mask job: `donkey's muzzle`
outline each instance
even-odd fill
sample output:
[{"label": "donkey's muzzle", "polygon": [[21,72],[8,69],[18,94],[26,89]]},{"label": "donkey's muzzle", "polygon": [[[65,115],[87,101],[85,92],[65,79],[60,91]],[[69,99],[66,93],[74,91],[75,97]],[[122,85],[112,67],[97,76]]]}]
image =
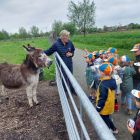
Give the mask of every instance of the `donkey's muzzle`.
[{"label": "donkey's muzzle", "polygon": [[52,65],[53,61],[52,60],[48,62],[48,68]]}]

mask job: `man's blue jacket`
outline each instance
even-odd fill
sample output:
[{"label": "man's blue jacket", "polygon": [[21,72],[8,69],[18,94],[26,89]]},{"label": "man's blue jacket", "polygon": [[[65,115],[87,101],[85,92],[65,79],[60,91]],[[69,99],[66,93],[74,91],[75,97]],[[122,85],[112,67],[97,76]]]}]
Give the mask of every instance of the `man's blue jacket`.
[{"label": "man's blue jacket", "polygon": [[72,57],[67,57],[66,54],[68,51],[72,53],[74,55],[75,48],[74,47],[73,43],[69,40],[66,44],[65,46],[59,37],[56,41],[48,50],[44,51],[47,56],[48,54],[48,56],[54,53],[55,52],[57,52],[60,56],[71,72],[73,71],[73,68]]}]

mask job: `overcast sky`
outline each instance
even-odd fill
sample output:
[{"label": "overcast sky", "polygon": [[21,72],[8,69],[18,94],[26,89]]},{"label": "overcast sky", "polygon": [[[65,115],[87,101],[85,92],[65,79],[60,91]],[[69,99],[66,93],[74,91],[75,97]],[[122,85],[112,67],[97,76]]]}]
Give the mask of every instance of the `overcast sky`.
[{"label": "overcast sky", "polygon": [[[45,31],[49,31],[54,20],[60,20],[64,22],[68,21],[67,15],[68,13],[67,9],[69,1],[70,0],[17,0],[0,0],[0,30],[3,29],[7,30],[9,32],[17,32],[19,27],[24,26],[28,31],[32,25],[34,25],[38,26],[41,30]],[[123,24],[121,25],[132,23],[130,22],[136,23],[140,23],[140,0],[94,0],[94,1],[96,5],[96,25],[97,27],[101,27],[105,25],[109,26]],[[81,0],[72,0],[76,2],[79,1],[83,1]]]}]

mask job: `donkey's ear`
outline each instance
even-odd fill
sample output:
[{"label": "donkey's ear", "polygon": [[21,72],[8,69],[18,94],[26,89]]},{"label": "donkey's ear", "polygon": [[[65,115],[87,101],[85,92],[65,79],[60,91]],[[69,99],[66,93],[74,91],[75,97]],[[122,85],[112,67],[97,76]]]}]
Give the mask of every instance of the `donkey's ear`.
[{"label": "donkey's ear", "polygon": [[29,53],[34,51],[35,49],[35,47],[29,46],[29,43],[28,46],[23,45],[22,48],[23,46],[28,53]]},{"label": "donkey's ear", "polygon": [[29,51],[27,47],[25,45],[21,46],[27,51]]}]

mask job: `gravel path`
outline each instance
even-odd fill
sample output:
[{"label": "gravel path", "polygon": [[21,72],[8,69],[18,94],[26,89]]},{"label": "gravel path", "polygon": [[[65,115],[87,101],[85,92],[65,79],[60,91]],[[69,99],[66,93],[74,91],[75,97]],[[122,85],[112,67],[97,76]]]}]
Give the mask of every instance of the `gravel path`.
[{"label": "gravel path", "polygon": [[76,49],[75,54],[73,58],[73,63],[74,71],[74,75],[76,79],[81,86],[85,92],[89,92],[88,91],[86,84],[85,73],[86,65],[85,60],[82,56],[82,55],[84,52],[82,50],[78,49]]}]

